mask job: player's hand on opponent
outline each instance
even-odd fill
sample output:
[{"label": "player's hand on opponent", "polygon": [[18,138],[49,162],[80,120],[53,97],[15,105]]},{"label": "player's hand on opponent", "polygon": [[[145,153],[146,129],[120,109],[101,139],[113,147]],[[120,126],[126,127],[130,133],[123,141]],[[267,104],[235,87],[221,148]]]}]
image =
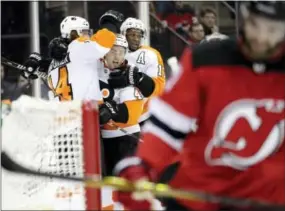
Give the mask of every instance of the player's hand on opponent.
[{"label": "player's hand on opponent", "polygon": [[100,125],[103,125],[110,121],[110,120],[115,118],[118,114],[118,110],[116,102],[112,100],[108,100],[110,101],[105,101],[103,104],[99,105],[99,117]]},{"label": "player's hand on opponent", "polygon": [[120,29],[121,25],[124,20],[124,15],[121,13],[117,11],[113,10],[109,10],[103,14],[100,18],[99,20],[99,24],[100,28],[106,28],[111,31],[115,33],[120,33]]},{"label": "player's hand on opponent", "polygon": [[[153,179],[153,175],[150,172],[146,165],[144,165],[141,159],[137,157],[127,157],[119,162],[115,167],[114,171],[114,175],[121,177],[129,181],[134,182],[137,187],[140,187],[143,182]],[[118,201],[124,205],[128,210],[155,210],[155,199],[153,195],[149,192],[127,192],[119,191],[117,197],[118,195]]]},{"label": "player's hand on opponent", "polygon": [[37,71],[38,71],[41,73],[47,73],[50,62],[50,60],[44,59],[43,58],[39,53],[33,52],[35,53],[31,53],[26,61],[25,60],[24,66],[26,67],[26,71],[23,72],[22,75],[24,78],[31,79],[37,79],[38,77],[38,75],[34,73]]},{"label": "player's hand on opponent", "polygon": [[68,49],[68,45],[67,40],[61,37],[57,37],[53,39],[52,39],[49,44],[48,49],[49,47],[49,56],[53,59],[58,60],[56,61],[60,61],[62,60],[66,57]]},{"label": "player's hand on opponent", "polygon": [[116,70],[112,71],[109,75],[108,84],[113,88],[123,88],[127,86],[132,85],[136,86],[143,78],[143,73],[139,72],[139,70],[137,67],[128,65],[123,68]]}]

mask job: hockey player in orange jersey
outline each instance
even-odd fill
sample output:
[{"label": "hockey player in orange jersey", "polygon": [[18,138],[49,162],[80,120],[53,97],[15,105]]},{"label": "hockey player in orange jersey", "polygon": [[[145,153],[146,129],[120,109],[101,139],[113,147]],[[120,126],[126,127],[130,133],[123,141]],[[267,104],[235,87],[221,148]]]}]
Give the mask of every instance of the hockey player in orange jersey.
[{"label": "hockey player in orange jersey", "polygon": [[110,52],[106,54],[97,67],[100,83],[100,87],[104,102],[104,103],[100,105],[99,109],[101,129],[101,135],[103,139],[103,142],[105,158],[106,174],[110,176],[115,165],[120,159],[133,154],[138,143],[140,130],[139,119],[142,113],[144,103],[142,94],[135,87],[130,85],[122,88],[114,89],[108,85],[109,74],[115,71],[122,71],[128,68],[133,68],[125,61],[125,56],[128,46],[127,40],[124,35],[118,34],[116,40]]},{"label": "hockey player in orange jersey", "polygon": [[121,33],[126,36],[129,46],[126,56],[128,63],[136,67],[122,72],[115,72],[110,74],[109,84],[114,88],[121,88],[127,86],[132,85],[139,89],[145,98],[145,104],[143,113],[140,119],[141,123],[145,121],[149,116],[147,110],[149,98],[160,95],[163,92],[165,84],[165,73],[163,60],[160,53],[155,49],[151,47],[142,45],[142,40],[146,35],[147,32],[144,24],[141,20],[134,18],[128,18],[121,24]]}]

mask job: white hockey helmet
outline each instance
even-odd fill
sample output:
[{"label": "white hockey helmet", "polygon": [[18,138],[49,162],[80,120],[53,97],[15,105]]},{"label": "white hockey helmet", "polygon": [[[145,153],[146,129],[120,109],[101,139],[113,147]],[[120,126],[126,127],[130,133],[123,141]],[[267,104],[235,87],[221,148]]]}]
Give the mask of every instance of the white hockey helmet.
[{"label": "white hockey helmet", "polygon": [[66,16],[62,22],[61,22],[60,26],[61,36],[64,38],[70,38],[70,33],[72,30],[76,30],[79,36],[81,36],[83,30],[90,30],[90,26],[88,21],[85,19],[81,17],[75,16]]},{"label": "white hockey helmet", "polygon": [[146,28],[144,24],[141,20],[134,18],[130,18],[132,17],[128,18],[122,23],[122,24],[120,28],[121,33],[124,35],[126,35],[127,30],[130,29],[138,29],[142,31],[143,32],[143,36],[147,35],[146,34]]},{"label": "white hockey helmet", "polygon": [[121,34],[117,34],[116,39],[114,45],[119,46],[121,46],[127,49],[128,49],[128,43],[125,36]]}]

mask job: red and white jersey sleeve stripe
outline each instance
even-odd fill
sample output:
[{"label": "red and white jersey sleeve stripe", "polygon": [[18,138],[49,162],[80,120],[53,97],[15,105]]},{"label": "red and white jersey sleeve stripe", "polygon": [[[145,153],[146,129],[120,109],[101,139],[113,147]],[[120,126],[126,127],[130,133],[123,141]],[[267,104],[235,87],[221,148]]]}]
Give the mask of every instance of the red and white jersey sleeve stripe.
[{"label": "red and white jersey sleeve stripe", "polygon": [[155,98],[150,102],[149,109],[151,115],[149,120],[143,128],[143,143],[140,144],[138,150],[138,155],[149,164],[153,167],[161,170],[167,162],[180,151],[182,151],[183,143],[190,132],[195,132],[198,128],[197,123],[199,114],[201,94],[201,91],[197,74],[192,68],[191,62],[192,58],[191,52],[188,48],[182,56],[180,64],[182,68],[179,78],[172,88],[165,91],[163,95],[157,98]]}]

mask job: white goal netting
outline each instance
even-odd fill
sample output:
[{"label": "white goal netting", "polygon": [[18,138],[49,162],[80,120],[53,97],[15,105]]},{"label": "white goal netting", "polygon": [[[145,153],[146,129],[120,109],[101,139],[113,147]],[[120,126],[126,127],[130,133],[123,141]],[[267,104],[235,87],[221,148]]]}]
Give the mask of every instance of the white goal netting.
[{"label": "white goal netting", "polygon": [[[74,101],[70,102],[61,102],[47,101],[26,96],[22,96],[20,99],[12,103],[11,111],[6,117],[2,119],[2,149],[17,162],[27,167],[41,171],[68,176],[83,177],[85,170],[84,165],[82,129],[82,103]],[[41,178],[34,176],[12,173],[2,169],[2,210],[82,210],[86,209],[86,204],[85,189],[81,183],[68,182],[64,180],[57,180],[50,178]]]}]

